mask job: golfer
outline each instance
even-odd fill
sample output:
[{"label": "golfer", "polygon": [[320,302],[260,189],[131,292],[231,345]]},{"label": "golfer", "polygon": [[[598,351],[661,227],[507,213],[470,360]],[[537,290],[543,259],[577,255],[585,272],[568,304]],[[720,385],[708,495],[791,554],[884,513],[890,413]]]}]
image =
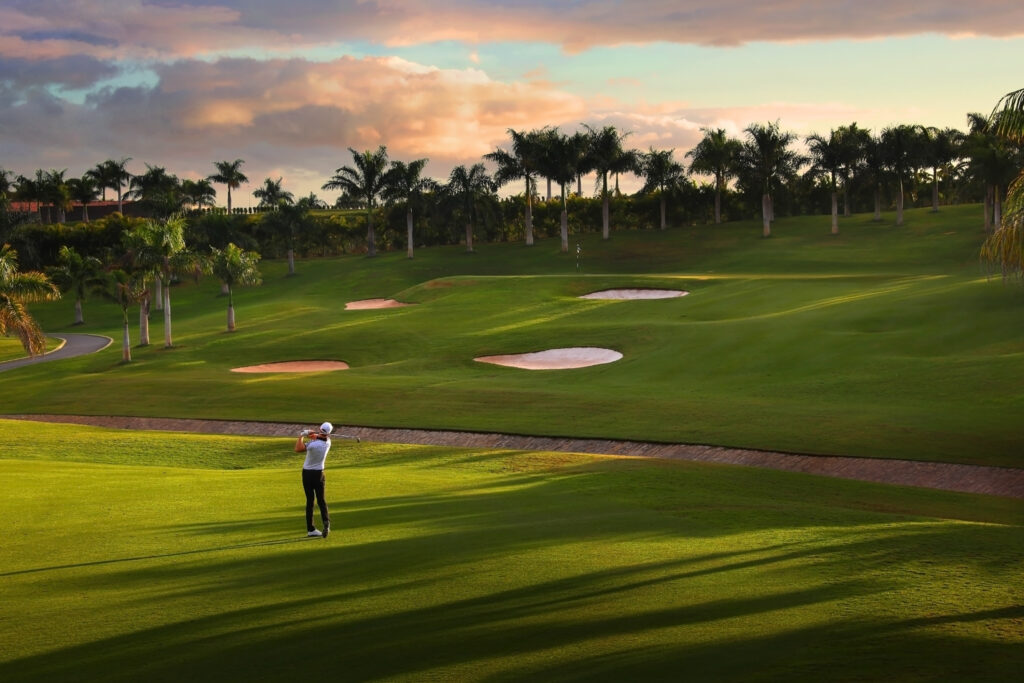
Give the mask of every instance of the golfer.
[{"label": "golfer", "polygon": [[[324,463],[331,446],[330,434],[333,430],[333,425],[325,421],[318,430],[303,430],[294,447],[295,453],[305,453],[305,460],[302,473],[302,481],[306,499],[306,514],[307,536],[328,538],[330,528],[328,508],[325,499],[325,482]],[[315,528],[313,520],[314,496],[319,507],[323,528],[322,532]]]}]

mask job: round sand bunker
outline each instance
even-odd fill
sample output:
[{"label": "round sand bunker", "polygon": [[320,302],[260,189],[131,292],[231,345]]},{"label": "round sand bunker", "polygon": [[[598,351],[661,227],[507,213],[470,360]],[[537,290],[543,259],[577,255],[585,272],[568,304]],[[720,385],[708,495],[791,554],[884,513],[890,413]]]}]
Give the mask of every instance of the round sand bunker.
[{"label": "round sand bunker", "polygon": [[400,302],[393,299],[366,299],[346,303],[345,310],[360,310],[379,309],[401,307],[413,305],[408,303]]},{"label": "round sand bunker", "polygon": [[676,298],[688,295],[689,291],[681,290],[637,288],[630,288],[628,289],[612,289],[595,292],[579,297],[584,299],[617,300],[656,299]]},{"label": "round sand bunker", "polygon": [[527,353],[476,357],[475,361],[532,370],[573,369],[614,362],[621,359],[624,355],[614,350],[595,347],[570,347]]},{"label": "round sand bunker", "polygon": [[309,360],[305,361],[287,361],[233,368],[231,372],[248,373],[297,373],[331,371],[344,370],[349,368],[348,364],[342,361],[320,360]]}]

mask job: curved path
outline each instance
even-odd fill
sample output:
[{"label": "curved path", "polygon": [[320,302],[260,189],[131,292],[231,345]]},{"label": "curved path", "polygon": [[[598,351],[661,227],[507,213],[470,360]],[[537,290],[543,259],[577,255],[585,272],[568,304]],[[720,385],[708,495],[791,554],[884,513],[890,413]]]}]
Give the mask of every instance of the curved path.
[{"label": "curved path", "polygon": [[[521,436],[492,433],[356,427],[337,427],[336,433],[350,434],[373,442],[465,447],[568,452],[675,459],[749,466],[842,478],[962,492],[1024,498],[1024,469],[915,461],[837,456],[820,456],[706,446],[625,441]],[[114,428],[175,431],[202,433],[294,437],[306,424],[135,417],[53,415],[2,415],[3,418],[81,424]]]},{"label": "curved path", "polygon": [[40,356],[22,358],[0,362],[0,372],[28,365],[74,357],[97,352],[104,349],[112,343],[113,339],[101,335],[74,333],[65,333],[58,335],[46,335],[53,338],[60,339],[62,343],[55,349]]}]

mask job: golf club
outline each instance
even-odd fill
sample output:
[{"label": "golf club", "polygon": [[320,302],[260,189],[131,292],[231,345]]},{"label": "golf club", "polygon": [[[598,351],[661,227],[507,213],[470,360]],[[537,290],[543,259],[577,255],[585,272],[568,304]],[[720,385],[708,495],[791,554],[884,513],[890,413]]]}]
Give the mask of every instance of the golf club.
[{"label": "golf club", "polygon": [[[332,433],[328,436],[332,438],[337,438],[354,440],[358,443],[361,443],[361,439],[357,436],[348,434],[338,433]],[[319,430],[313,429],[303,429],[301,433],[302,436],[311,436],[319,434]]]}]

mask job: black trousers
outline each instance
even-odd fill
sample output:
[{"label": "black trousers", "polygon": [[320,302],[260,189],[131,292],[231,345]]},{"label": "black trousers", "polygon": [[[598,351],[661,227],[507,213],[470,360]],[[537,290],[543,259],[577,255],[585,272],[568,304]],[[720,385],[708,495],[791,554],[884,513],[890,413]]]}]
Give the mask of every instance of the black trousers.
[{"label": "black trousers", "polygon": [[313,531],[315,527],[313,522],[314,496],[318,505],[324,527],[328,527],[330,523],[328,508],[325,499],[325,474],[323,470],[312,470],[302,469],[302,481],[306,499],[306,515],[307,531]]}]

